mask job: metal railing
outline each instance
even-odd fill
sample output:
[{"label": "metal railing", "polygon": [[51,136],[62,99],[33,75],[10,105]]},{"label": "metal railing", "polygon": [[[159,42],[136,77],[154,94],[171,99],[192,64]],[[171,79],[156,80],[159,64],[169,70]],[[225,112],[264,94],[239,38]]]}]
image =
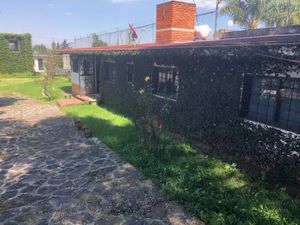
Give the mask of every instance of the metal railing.
[{"label": "metal railing", "polygon": [[[208,26],[211,31],[209,36],[206,38],[209,40],[222,38],[223,34],[231,31],[236,31],[247,30],[248,27],[242,26],[238,23],[234,22],[230,17],[219,14],[221,13],[216,14],[217,10],[213,10],[202,13],[196,15],[196,26],[203,25]],[[98,40],[100,40],[107,45],[111,46],[114,45],[123,45],[132,44],[131,32],[129,26],[126,28],[117,28],[104,32],[90,34],[84,37],[75,38],[73,42],[69,43],[69,48],[73,48],[94,47],[94,40],[95,36]],[[154,43],[156,38],[156,23],[152,21],[151,22],[140,24],[133,24],[133,28],[134,27],[138,36],[137,40],[135,40],[135,44]],[[290,24],[293,15],[294,23],[292,24],[300,25],[300,1],[299,3],[299,10],[295,9],[291,10],[289,7],[280,9],[279,15],[284,15],[283,18],[285,18],[281,24],[272,23],[266,24],[268,23],[259,21],[258,28],[266,28],[275,27],[273,30],[279,27],[285,26]],[[272,12],[266,11],[265,14],[271,13]]]}]

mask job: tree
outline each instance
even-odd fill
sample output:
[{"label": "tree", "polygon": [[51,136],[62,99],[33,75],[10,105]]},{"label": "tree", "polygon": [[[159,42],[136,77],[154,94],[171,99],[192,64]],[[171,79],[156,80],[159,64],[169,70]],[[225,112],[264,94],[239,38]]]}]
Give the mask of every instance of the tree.
[{"label": "tree", "polygon": [[56,49],[56,44],[53,40],[51,45],[52,49],[52,50]]},{"label": "tree", "polygon": [[222,15],[229,15],[233,20],[237,24],[246,29],[257,29],[260,24],[264,24],[269,27],[274,26],[283,26],[296,24],[300,24],[300,4],[299,0],[225,0],[226,4],[220,11]]},{"label": "tree", "polygon": [[60,43],[60,48],[65,49],[69,47],[66,39],[65,38],[61,44]]},{"label": "tree", "polygon": [[42,93],[43,97],[50,99],[53,97],[53,85],[56,73],[59,68],[62,68],[62,56],[57,54],[56,55],[55,49],[49,51],[48,52],[45,58],[45,61],[46,75],[41,77],[38,79],[41,86]]},{"label": "tree", "polygon": [[94,47],[103,46],[107,46],[107,43],[101,40],[97,34],[93,33],[92,36],[92,46]]},{"label": "tree", "polygon": [[41,45],[34,45],[33,50],[34,53],[36,54],[40,54],[42,55],[47,54],[48,50],[48,48],[43,44],[39,44]]},{"label": "tree", "polygon": [[300,1],[298,0],[265,0],[265,7],[266,9],[262,19],[265,24],[270,27],[275,26],[275,27],[291,25],[298,24],[300,24]]},{"label": "tree", "polygon": [[261,0],[225,0],[226,4],[220,11],[220,13],[224,15],[224,14],[228,15],[232,18],[235,23],[246,29],[257,29],[259,25],[262,20],[264,11],[264,2]]}]

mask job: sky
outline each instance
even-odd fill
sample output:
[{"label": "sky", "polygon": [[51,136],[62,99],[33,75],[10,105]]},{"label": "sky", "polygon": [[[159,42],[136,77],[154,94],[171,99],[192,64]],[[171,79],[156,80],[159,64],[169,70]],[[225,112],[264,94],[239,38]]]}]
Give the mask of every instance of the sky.
[{"label": "sky", "polygon": [[[163,2],[163,0],[0,0],[0,33],[32,33],[33,45],[42,43],[49,46],[52,41],[61,41],[66,38],[69,42],[76,38],[84,36],[96,32],[96,33],[117,28],[127,28],[129,23],[141,24],[146,23],[155,22],[156,5]],[[216,0],[195,0],[197,4],[197,13],[204,13],[214,9]],[[229,18],[221,17],[219,27],[230,29],[232,24]],[[207,20],[213,27],[213,16],[205,16],[202,20]],[[184,0],[189,2],[193,2],[193,0]],[[202,21],[198,23],[206,23]]]}]

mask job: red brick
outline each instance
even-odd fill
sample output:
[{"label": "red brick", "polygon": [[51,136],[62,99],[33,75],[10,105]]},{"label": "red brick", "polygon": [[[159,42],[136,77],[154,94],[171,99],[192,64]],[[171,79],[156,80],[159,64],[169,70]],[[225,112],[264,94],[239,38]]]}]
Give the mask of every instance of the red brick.
[{"label": "red brick", "polygon": [[[194,39],[194,32],[191,31],[195,28],[196,11],[196,5],[194,4],[182,2],[175,1],[171,1],[166,3],[160,4],[157,7],[157,25],[156,42],[165,44],[166,43],[180,42],[191,41]],[[187,31],[181,30],[179,29],[187,29]]]}]

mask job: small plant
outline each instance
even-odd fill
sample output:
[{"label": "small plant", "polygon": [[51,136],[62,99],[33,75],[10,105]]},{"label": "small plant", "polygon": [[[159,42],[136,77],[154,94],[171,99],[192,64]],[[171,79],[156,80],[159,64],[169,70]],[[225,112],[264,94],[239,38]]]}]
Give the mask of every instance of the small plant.
[{"label": "small plant", "polygon": [[145,84],[144,88],[137,90],[132,87],[133,98],[131,98],[136,100],[133,101],[134,107],[131,107],[132,111],[133,119],[136,129],[139,131],[141,143],[146,146],[146,149],[160,157],[162,156],[165,149],[165,136],[163,135],[163,131],[166,127],[165,119],[169,111],[168,109],[169,107],[167,101],[161,104],[157,104],[157,99],[153,98],[151,94],[151,80],[150,76],[145,76]]}]

